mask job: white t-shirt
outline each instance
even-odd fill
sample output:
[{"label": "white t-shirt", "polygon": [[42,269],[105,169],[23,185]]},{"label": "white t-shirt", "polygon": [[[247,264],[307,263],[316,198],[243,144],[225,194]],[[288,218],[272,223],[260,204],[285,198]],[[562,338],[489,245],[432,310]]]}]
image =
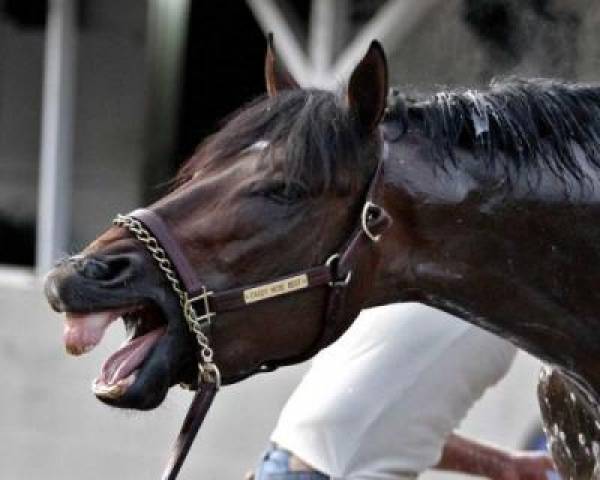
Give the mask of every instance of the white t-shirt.
[{"label": "white t-shirt", "polygon": [[286,404],[271,439],[318,470],[336,479],[355,480],[391,480],[403,475],[409,478],[438,463],[446,437],[456,428],[474,402],[506,373],[517,350],[508,342],[452,316],[419,304],[406,303],[374,308],[363,312],[348,331],[338,341],[315,357],[312,366]]}]

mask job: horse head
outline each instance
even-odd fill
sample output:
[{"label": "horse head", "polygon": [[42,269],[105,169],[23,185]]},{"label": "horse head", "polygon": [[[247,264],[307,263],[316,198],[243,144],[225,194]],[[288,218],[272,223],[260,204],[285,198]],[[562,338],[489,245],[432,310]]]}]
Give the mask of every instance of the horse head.
[{"label": "horse head", "polygon": [[[267,94],[239,109],[216,134],[205,140],[177,176],[169,192],[147,209],[160,220],[197,279],[212,292],[228,291],[327,264],[327,260],[345,244],[365,214],[365,197],[380,162],[383,147],[378,127],[386,107],[387,87],[387,64],[382,48],[375,41],[352,74],[348,86],[339,94],[320,90],[299,88],[290,75],[278,67],[272,47],[268,46],[265,68]],[[93,388],[98,399],[117,407],[148,409],[160,405],[170,386],[183,382],[193,384],[197,375],[198,345],[185,324],[180,303],[154,254],[159,245],[150,240],[143,244],[125,228],[113,226],[88,246],[81,254],[63,260],[47,277],[45,292],[54,310],[66,313],[65,342],[69,353],[84,354],[99,343],[106,328],[121,316],[129,336],[125,345],[105,362]],[[323,334],[323,319],[334,278],[319,288],[299,288],[293,299],[288,295],[267,294],[264,302],[247,301],[247,306],[220,314],[211,323],[207,333],[223,383],[231,383],[273,362],[288,363],[314,352]],[[348,301],[328,338],[336,338],[356,316],[368,291],[377,256],[371,254],[368,261],[355,266],[365,274],[347,278]],[[283,288],[276,282],[272,289]]]}]

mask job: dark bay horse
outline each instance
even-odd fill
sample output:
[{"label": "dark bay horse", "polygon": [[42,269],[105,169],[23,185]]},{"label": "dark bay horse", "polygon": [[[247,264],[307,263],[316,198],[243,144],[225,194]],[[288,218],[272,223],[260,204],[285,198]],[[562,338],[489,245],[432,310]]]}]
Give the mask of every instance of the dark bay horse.
[{"label": "dark bay horse", "polygon": [[[500,335],[547,362],[553,368],[541,376],[541,404],[555,460],[565,478],[591,478],[600,449],[600,317],[600,175],[600,87],[547,81],[509,81],[492,84],[489,91],[442,92],[419,102],[389,92],[384,50],[374,41],[341,94],[298,87],[288,74],[277,68],[271,49],[266,60],[267,95],[244,106],[213,136],[206,140],[177,176],[172,190],[149,209],[160,218],[200,279],[215,292],[255,284],[325,263],[352,235],[370,194],[392,219],[392,224],[343,277],[332,285],[345,291],[341,309],[329,320],[330,341],[341,334],[362,308],[400,301],[418,301],[446,311]],[[67,313],[66,344],[70,352],[80,354],[96,346],[110,322],[121,316],[131,336],[127,345],[107,360],[93,388],[99,399],[116,407],[147,409],[160,405],[170,386],[195,379],[197,345],[187,330],[176,298],[148,250],[124,228],[112,227],[77,256],[65,260],[47,277],[46,292],[53,309]],[[321,336],[329,286],[280,295],[216,316],[208,334],[224,384],[232,383],[271,362],[287,363],[307,355]]]}]

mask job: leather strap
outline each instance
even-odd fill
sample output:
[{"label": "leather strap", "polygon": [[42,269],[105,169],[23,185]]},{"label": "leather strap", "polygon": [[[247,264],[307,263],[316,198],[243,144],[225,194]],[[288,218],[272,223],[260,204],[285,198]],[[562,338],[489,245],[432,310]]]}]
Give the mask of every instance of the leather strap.
[{"label": "leather strap", "polygon": [[[191,299],[204,292],[204,285],[195,273],[187,258],[177,242],[170,232],[168,226],[162,218],[152,210],[141,208],[133,211],[127,215],[140,221],[156,238],[167,254]],[[250,289],[260,288],[261,286],[280,282],[301,275],[306,275],[308,282],[304,289],[319,287],[329,284],[332,280],[330,267],[321,265],[277,278],[265,283],[259,283],[211,293],[209,301],[212,311],[216,313],[234,310],[244,307],[248,304],[243,293]],[[191,303],[195,306],[204,302],[203,298]]]},{"label": "leather strap", "polygon": [[217,391],[217,386],[213,383],[201,381],[185,418],[178,437],[173,447],[171,456],[162,476],[162,480],[175,480],[188,453],[198,431],[204,420],[206,415],[212,404]]},{"label": "leather strap", "polygon": [[[303,275],[307,276],[308,283],[302,290],[323,286],[329,284],[332,280],[331,271],[329,267],[323,265],[311,268],[276,278],[266,283],[258,283],[213,293],[210,296],[209,301],[213,311],[217,313],[235,310],[249,305],[245,298],[244,293],[250,290],[259,288],[270,284],[282,282],[289,279]],[[191,297],[202,293],[202,289],[201,291],[191,293]],[[193,302],[194,306],[202,301]],[[292,293],[298,290],[293,290],[288,293]]]}]

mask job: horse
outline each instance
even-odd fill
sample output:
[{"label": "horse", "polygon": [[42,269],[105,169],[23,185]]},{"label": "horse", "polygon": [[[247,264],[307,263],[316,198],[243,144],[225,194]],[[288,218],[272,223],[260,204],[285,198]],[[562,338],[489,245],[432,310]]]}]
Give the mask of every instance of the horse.
[{"label": "horse", "polygon": [[[122,316],[130,341],[104,363],[93,390],[99,400],[117,408],[152,409],[161,403],[172,385],[197,381],[200,341],[201,361],[217,367],[222,384],[231,384],[259,371],[303,360],[339,337],[363,308],[403,301],[417,301],[446,311],[503,337],[548,363],[540,378],[540,402],[552,452],[563,478],[592,478],[600,449],[600,336],[598,276],[600,269],[600,87],[549,80],[506,80],[493,82],[487,91],[464,90],[444,91],[427,98],[411,99],[388,87],[388,67],[382,46],[374,41],[339,93],[302,87],[278,64],[271,44],[265,61],[266,94],[239,108],[215,134],[206,139],[178,173],[168,193],[145,210],[145,217],[123,217],[78,255],[62,260],[46,279],[45,292],[53,309],[66,314],[65,343],[69,352],[81,355],[96,346],[111,322]],[[189,303],[185,287],[201,278],[195,305],[205,314],[191,317],[194,336],[188,331]],[[192,281],[174,282],[178,274]]]}]

